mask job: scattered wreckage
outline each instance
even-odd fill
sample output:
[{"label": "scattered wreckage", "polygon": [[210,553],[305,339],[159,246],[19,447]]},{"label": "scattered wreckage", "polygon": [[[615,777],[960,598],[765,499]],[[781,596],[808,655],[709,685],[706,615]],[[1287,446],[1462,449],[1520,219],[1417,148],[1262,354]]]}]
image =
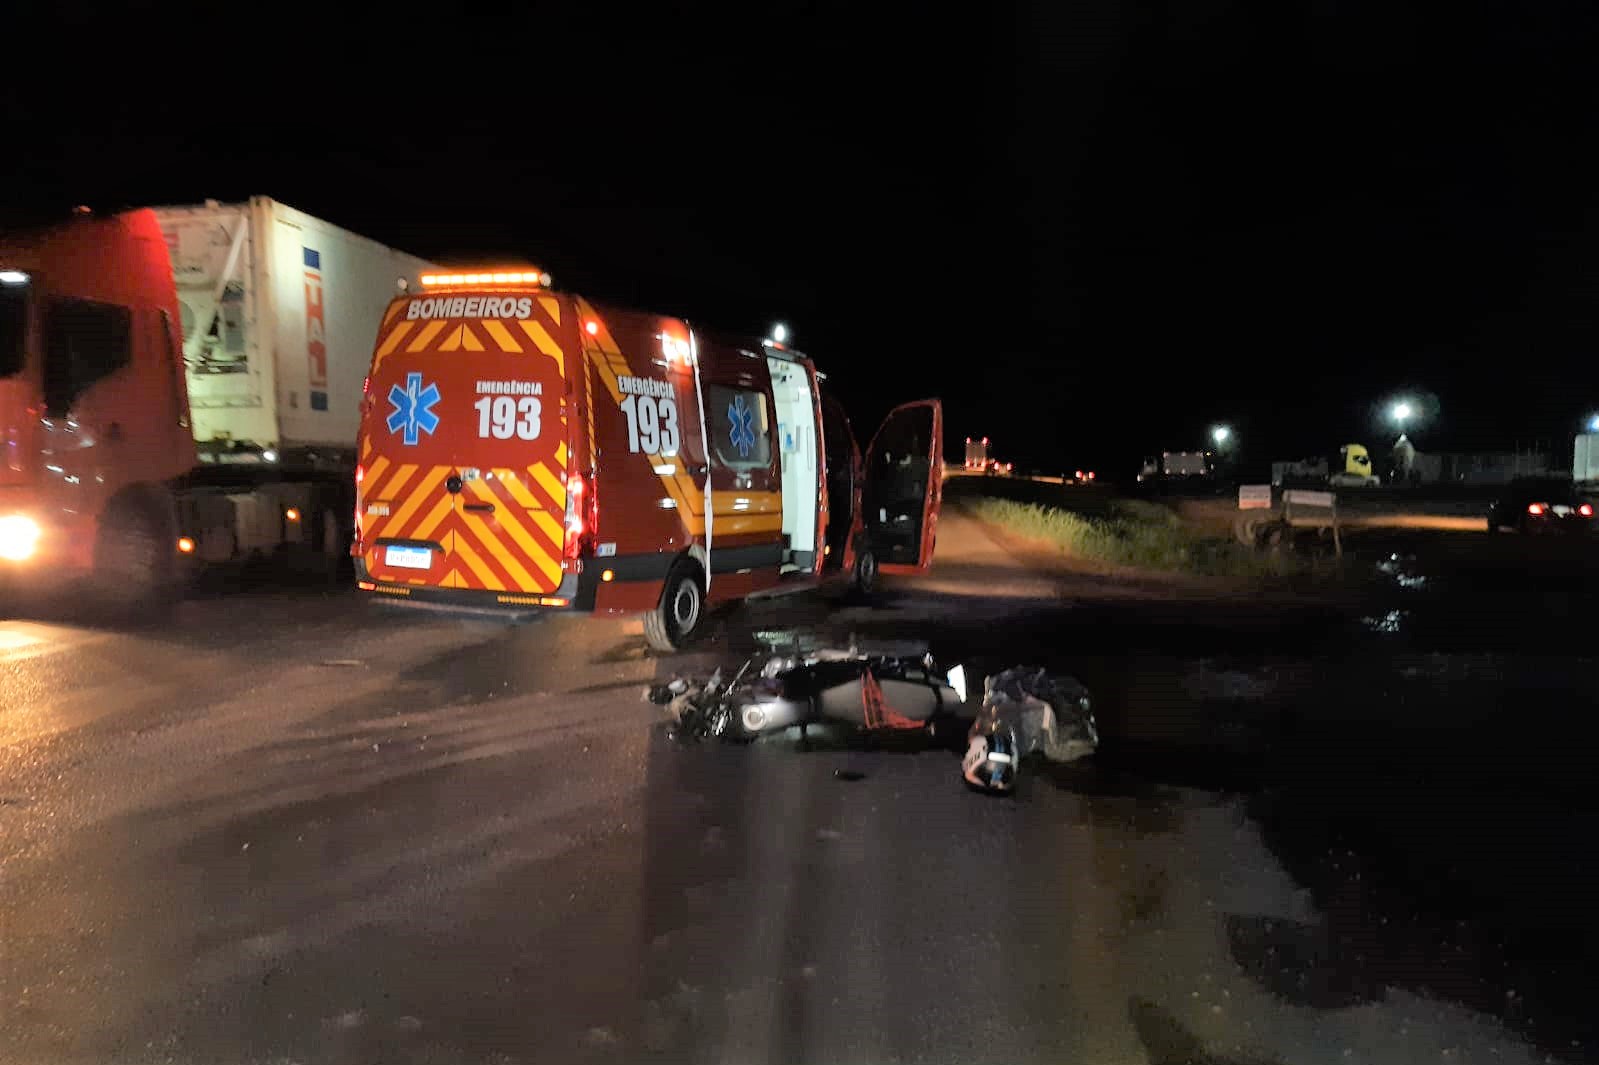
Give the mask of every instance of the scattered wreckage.
[{"label": "scattered wreckage", "polygon": [[868,735],[895,734],[929,746],[950,746],[963,729],[967,735],[961,773],[968,784],[984,792],[1012,792],[1022,760],[1034,755],[1063,764],[1094,754],[1099,740],[1089,692],[1073,678],[1021,666],[986,677],[980,704],[968,699],[964,667],[942,668],[922,644],[800,648],[775,641],[731,671],[720,667],[705,678],[679,677],[649,689],[648,699],[666,707],[674,737],[686,741],[714,739],[741,743],[797,728],[803,742],[810,726],[843,727]]}]

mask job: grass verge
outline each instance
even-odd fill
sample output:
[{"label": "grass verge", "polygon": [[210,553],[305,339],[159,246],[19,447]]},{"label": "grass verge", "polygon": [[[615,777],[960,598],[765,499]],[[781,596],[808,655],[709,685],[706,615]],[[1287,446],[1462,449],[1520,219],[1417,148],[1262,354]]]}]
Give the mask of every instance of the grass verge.
[{"label": "grass verge", "polygon": [[1131,500],[1112,501],[1104,517],[1091,517],[1054,507],[986,497],[969,502],[972,513],[1017,535],[1050,543],[1073,557],[1130,567],[1203,576],[1260,578],[1299,575],[1304,569],[1303,563],[1288,555],[1263,554],[1230,540],[1201,536],[1186,526],[1172,510],[1158,504]]}]

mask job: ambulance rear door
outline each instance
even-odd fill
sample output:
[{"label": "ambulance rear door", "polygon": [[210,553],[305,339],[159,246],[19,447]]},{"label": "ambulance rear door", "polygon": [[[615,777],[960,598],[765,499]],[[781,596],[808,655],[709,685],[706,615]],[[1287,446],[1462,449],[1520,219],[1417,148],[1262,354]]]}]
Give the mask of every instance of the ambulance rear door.
[{"label": "ambulance rear door", "polygon": [[546,595],[561,587],[567,522],[570,399],[566,371],[578,351],[575,317],[563,299],[543,291],[445,291],[396,300],[381,329],[368,384],[369,395],[363,420],[359,514],[368,573],[378,580],[500,593],[507,596]]}]

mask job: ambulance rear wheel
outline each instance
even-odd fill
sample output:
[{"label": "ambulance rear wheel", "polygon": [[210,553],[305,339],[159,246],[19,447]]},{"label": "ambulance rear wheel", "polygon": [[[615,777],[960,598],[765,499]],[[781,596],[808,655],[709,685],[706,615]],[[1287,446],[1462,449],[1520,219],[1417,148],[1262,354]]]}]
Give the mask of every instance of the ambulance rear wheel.
[{"label": "ambulance rear wheel", "polygon": [[696,634],[705,614],[705,590],[700,568],[696,563],[680,562],[670,571],[657,607],[644,616],[644,632],[649,647],[661,651],[675,651],[685,646]]}]

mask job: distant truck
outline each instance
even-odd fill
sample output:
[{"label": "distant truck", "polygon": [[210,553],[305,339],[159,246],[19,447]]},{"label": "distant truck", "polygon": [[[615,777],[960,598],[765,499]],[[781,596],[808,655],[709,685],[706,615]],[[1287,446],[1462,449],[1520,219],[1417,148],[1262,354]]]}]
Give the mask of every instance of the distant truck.
[{"label": "distant truck", "polygon": [[158,599],[197,561],[220,561],[295,545],[319,551],[331,568],[345,555],[353,521],[355,449],[370,342],[398,279],[417,276],[427,264],[259,196],[243,204],[142,209],[102,218],[84,214],[49,228],[0,237],[0,437],[7,441],[8,460],[0,469],[0,575],[17,585],[54,584],[86,577],[91,592],[115,609]]},{"label": "distant truck", "polygon": [[1145,457],[1137,481],[1142,482],[1158,479],[1176,479],[1208,476],[1213,471],[1207,454],[1203,451],[1189,452],[1173,452],[1167,451],[1156,457]]},{"label": "distant truck", "polygon": [[1009,475],[1013,469],[1013,463],[1002,463],[988,454],[990,442],[986,436],[978,440],[968,437],[966,441],[966,454],[964,468],[968,471],[999,475]]},{"label": "distant truck", "polygon": [[971,471],[985,471],[989,465],[988,449],[989,443],[989,438],[985,437],[978,439],[967,437],[966,442],[964,469]]},{"label": "distant truck", "polygon": [[1329,472],[1329,463],[1326,457],[1312,457],[1294,461],[1281,461],[1272,463],[1271,481],[1274,486],[1281,486],[1287,482],[1298,481],[1326,483]]},{"label": "distant truck", "polygon": [[1599,434],[1590,433],[1578,435],[1575,440],[1572,480],[1578,484],[1591,485],[1599,484]]},{"label": "distant truck", "polygon": [[1341,446],[1331,458],[1315,456],[1294,461],[1274,462],[1272,466],[1272,484],[1278,486],[1295,482],[1325,484],[1336,487],[1363,487],[1380,485],[1380,477],[1373,471],[1369,451],[1364,445],[1351,443]]}]

